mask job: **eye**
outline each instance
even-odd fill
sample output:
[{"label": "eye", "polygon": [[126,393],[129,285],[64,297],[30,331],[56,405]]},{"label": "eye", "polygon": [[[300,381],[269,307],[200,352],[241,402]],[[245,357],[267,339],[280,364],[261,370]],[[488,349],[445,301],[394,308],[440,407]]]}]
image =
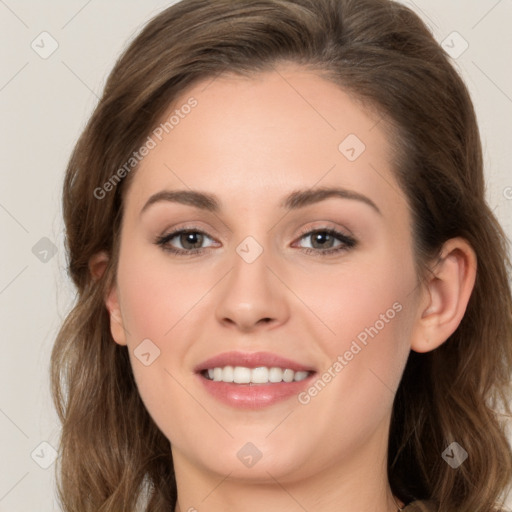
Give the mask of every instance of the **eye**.
[{"label": "eye", "polygon": [[[357,242],[353,237],[344,234],[332,228],[320,228],[308,231],[302,234],[300,240],[311,238],[311,247],[302,247],[307,254],[326,255],[348,250],[356,246]],[[339,245],[335,245],[337,241]]]},{"label": "eye", "polygon": [[[191,228],[187,228],[174,231],[170,233],[157,238],[156,244],[160,246],[165,250],[174,254],[183,255],[198,254],[208,248],[202,247],[202,246],[206,238],[212,240],[208,235],[199,229]],[[182,246],[177,248],[171,244],[174,239]]]},{"label": "eye", "polygon": [[[209,246],[203,247],[204,242],[208,239],[214,241],[207,234],[199,229],[191,227],[177,230],[157,238],[155,243],[160,246],[167,252],[181,256],[190,256],[197,255],[204,252],[213,246],[215,242]],[[320,228],[303,232],[299,240],[311,238],[311,243],[310,247],[300,247],[306,254],[310,254],[322,256],[349,250],[357,245],[357,241],[352,237],[331,228]],[[182,247],[175,247],[177,243]]]}]

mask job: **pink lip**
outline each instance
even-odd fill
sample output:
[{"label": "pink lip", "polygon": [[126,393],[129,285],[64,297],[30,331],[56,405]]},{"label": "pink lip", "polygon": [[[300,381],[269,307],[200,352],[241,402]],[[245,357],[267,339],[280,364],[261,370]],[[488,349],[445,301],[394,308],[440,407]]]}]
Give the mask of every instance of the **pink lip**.
[{"label": "pink lip", "polygon": [[207,369],[211,369],[216,367],[233,366],[241,366],[249,368],[264,367],[279,367],[285,369],[290,369],[296,371],[316,371],[313,367],[304,365],[290,359],[282,357],[278,355],[267,352],[246,353],[242,352],[232,351],[219,354],[197,365],[194,369],[195,372],[200,372]]},{"label": "pink lip", "polygon": [[[316,372],[311,366],[307,366],[286,358],[267,352],[250,353],[234,352],[227,352],[208,359],[195,367],[195,372],[208,393],[221,402],[232,407],[247,409],[259,409],[296,396],[305,388],[310,385],[312,378]],[[307,378],[301,381],[261,384],[241,384],[218,382],[207,379],[202,373],[205,369],[228,366],[242,366],[250,368],[263,367],[279,367],[285,369],[291,369],[295,371],[308,371],[313,372]]]}]

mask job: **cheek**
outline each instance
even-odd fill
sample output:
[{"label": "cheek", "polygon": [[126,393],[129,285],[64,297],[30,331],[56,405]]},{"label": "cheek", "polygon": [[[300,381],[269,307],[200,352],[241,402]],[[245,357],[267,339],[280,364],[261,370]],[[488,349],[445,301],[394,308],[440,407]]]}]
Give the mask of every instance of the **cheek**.
[{"label": "cheek", "polygon": [[350,272],[341,270],[327,279],[321,281],[321,286],[309,296],[313,309],[320,312],[319,316],[332,332],[322,335],[324,353],[328,356],[324,371],[336,364],[331,372],[337,375],[328,386],[330,390],[317,403],[342,400],[355,416],[360,416],[360,421],[372,422],[367,416],[373,409],[376,420],[390,408],[410,350],[410,340],[413,324],[414,302],[416,277],[412,258],[408,260],[392,251],[380,252],[350,268]]},{"label": "cheek", "polygon": [[146,407],[158,424],[165,408],[162,396],[167,396],[172,402],[179,402],[184,393],[173,376],[176,368],[182,368],[185,354],[191,343],[183,329],[197,307],[198,300],[207,290],[205,283],[206,276],[190,279],[189,274],[173,267],[160,256],[159,261],[146,251],[139,250],[133,245],[128,243],[124,248],[124,252],[118,267],[118,282],[121,293],[122,316],[127,335],[127,342],[132,368],[139,392]]},{"label": "cheek", "polygon": [[187,316],[199,299],[207,290],[208,277],[195,272],[193,280],[188,271],[177,265],[172,265],[160,254],[155,251],[138,251],[135,246],[133,251],[125,251],[130,255],[123,258],[119,261],[118,279],[122,295],[123,318],[128,331],[131,344],[139,343],[143,338],[149,338],[159,345],[172,336],[174,328]]},{"label": "cheek", "polygon": [[349,348],[351,340],[358,339],[362,344],[369,339],[384,338],[395,338],[403,329],[406,317],[403,313],[413,294],[415,282],[413,265],[402,260],[399,265],[393,264],[394,256],[382,254],[376,257],[336,271],[324,277],[311,281],[303,290],[308,299],[308,303],[332,334],[324,336],[330,353]]},{"label": "cheek", "polygon": [[[341,443],[355,444],[354,431],[346,423],[346,418],[350,417],[352,425],[364,425],[357,434],[359,440],[369,436],[389,412],[410,350],[409,345],[413,315],[411,285],[414,281],[413,267],[406,265],[396,268],[383,259],[378,264],[359,267],[358,271],[332,277],[329,294],[317,292],[309,298],[315,302],[316,309],[322,307],[322,320],[335,334],[327,333],[322,336],[323,352],[327,357],[325,366],[317,377],[327,384],[317,386],[317,390],[311,388],[301,397],[308,413],[322,424],[321,428],[335,431]],[[331,407],[336,403],[340,407]]]}]

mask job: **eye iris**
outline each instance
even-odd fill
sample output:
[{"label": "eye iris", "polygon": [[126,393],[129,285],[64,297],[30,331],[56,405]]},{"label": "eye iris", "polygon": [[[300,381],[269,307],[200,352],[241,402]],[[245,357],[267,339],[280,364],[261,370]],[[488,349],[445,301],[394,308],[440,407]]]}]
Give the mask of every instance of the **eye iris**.
[{"label": "eye iris", "polygon": [[[200,248],[202,244],[202,234],[194,232],[191,232],[187,233],[183,233],[180,237],[180,242],[182,243],[183,247],[187,249],[191,249]],[[195,247],[187,247],[186,243],[190,243]],[[199,239],[198,241],[196,240]]]},{"label": "eye iris", "polygon": [[[320,242],[320,244],[319,248],[324,248],[328,246],[330,247],[333,246],[328,244],[329,239],[329,237],[332,244],[333,238],[329,233],[322,232],[318,232],[312,235],[311,234],[313,241],[312,246],[315,247],[316,242]],[[323,243],[323,242],[327,242],[328,243]]]}]

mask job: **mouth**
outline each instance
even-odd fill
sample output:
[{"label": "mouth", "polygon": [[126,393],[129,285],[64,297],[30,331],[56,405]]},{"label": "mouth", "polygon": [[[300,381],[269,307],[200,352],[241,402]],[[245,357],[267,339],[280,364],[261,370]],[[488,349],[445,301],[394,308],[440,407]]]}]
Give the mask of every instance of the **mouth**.
[{"label": "mouth", "polygon": [[259,409],[296,396],[308,385],[316,371],[313,367],[267,352],[252,353],[228,352],[211,358],[196,366],[195,371],[206,391],[214,398],[232,407],[248,409]]},{"label": "mouth", "polygon": [[286,383],[299,382],[307,378],[314,372],[308,371],[295,371],[289,368],[271,367],[262,367],[251,368],[240,366],[228,366],[222,367],[216,367],[203,370],[200,374],[205,378],[214,382],[219,382],[239,384],[248,384],[253,385]]}]

